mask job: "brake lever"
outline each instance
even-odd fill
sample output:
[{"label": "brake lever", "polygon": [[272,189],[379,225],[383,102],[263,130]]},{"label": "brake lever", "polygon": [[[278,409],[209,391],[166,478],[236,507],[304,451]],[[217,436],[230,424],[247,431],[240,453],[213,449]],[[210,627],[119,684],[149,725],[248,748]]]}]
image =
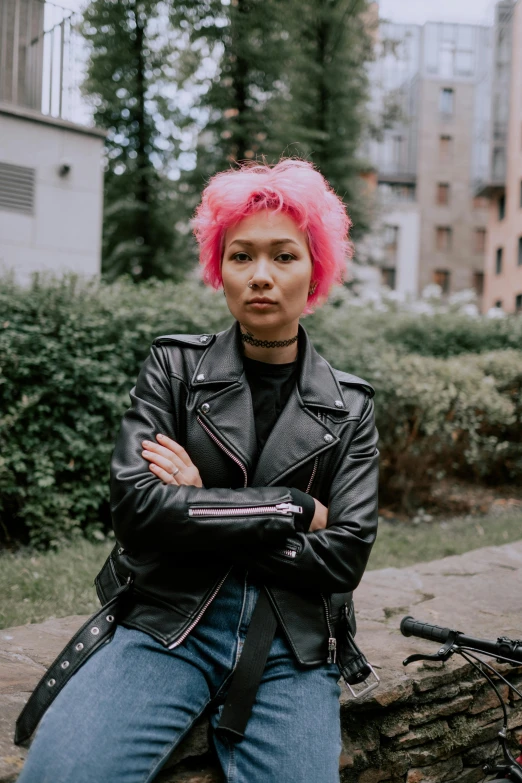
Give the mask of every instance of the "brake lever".
[{"label": "brake lever", "polygon": [[412,654],[403,660],[403,666],[406,666],[413,662],[421,660],[438,661],[446,661],[454,654],[453,646],[457,636],[457,631],[451,631],[444,645],[434,654]]}]

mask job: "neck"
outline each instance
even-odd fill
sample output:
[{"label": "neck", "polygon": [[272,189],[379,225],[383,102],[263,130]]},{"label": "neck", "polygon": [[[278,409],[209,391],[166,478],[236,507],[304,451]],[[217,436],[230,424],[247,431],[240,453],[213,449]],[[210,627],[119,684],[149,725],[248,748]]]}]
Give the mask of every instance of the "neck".
[{"label": "neck", "polygon": [[[289,345],[269,347],[253,345],[247,342],[242,341],[243,351],[246,357],[269,363],[281,364],[291,362],[297,358],[298,352],[298,341],[296,340]],[[283,341],[292,338],[297,334],[298,324],[293,325],[293,329],[292,333],[284,334],[262,334],[251,330],[240,323],[240,329],[243,334],[249,333],[256,339],[270,341]]]}]

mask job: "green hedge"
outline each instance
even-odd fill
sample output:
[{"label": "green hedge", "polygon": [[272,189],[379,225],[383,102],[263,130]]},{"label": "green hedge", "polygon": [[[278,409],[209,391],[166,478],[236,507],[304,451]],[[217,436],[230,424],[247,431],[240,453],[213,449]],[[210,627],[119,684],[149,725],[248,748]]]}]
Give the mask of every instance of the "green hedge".
[{"label": "green hedge", "polygon": [[[108,471],[110,456],[120,419],[129,402],[128,394],[155,335],[171,332],[212,332],[225,328],[232,322],[223,297],[194,281],[181,284],[149,283],[136,286],[127,281],[115,284],[87,283],[71,275],[60,279],[36,277],[31,288],[21,289],[6,277],[0,283],[0,544],[29,543],[41,549],[75,537],[100,538],[111,527],[108,506]],[[317,349],[335,366],[368,378],[377,388],[377,422],[381,438],[381,501],[409,510],[424,502],[440,477],[457,475],[481,481],[519,481],[522,475],[522,352],[509,349],[516,324],[497,333],[507,335],[498,350],[446,359],[405,353],[412,345],[409,336],[402,345],[397,336],[404,325],[403,314],[373,313],[350,305],[345,296],[333,297],[329,305],[303,321]],[[480,335],[495,333],[485,319],[469,319],[465,328],[476,326]]]},{"label": "green hedge", "polygon": [[445,358],[463,353],[483,353],[495,350],[512,349],[519,350],[522,345],[522,317],[512,316],[500,318],[473,318],[457,313],[432,316],[426,315],[398,314],[386,332],[386,340],[402,351]]}]

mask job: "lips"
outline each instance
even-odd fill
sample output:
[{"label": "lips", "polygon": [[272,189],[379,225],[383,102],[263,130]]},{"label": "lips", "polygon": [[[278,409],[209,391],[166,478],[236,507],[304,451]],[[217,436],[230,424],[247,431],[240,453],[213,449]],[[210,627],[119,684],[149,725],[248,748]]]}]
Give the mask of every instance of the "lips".
[{"label": "lips", "polygon": [[248,304],[257,304],[255,303],[262,304],[275,304],[274,300],[267,298],[257,297],[259,298],[255,298],[248,301]]}]

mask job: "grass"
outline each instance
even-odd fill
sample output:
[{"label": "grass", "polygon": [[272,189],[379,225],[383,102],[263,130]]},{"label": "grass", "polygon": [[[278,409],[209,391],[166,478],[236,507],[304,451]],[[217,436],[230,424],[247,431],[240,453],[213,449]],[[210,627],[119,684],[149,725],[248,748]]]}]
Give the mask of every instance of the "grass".
[{"label": "grass", "polygon": [[37,553],[27,548],[14,553],[0,553],[0,629],[27,623],[37,623],[53,616],[60,617],[75,614],[91,614],[100,607],[93,581],[114,544],[112,539],[102,543],[92,543],[82,539],[55,552]]},{"label": "grass", "polygon": [[456,555],[487,546],[496,546],[522,539],[522,512],[505,513],[500,514],[460,517],[449,520],[426,522],[416,525],[410,523],[380,522],[377,539],[372,551],[367,569],[374,570],[389,567],[403,567],[417,563],[438,559],[451,555]]},{"label": "grass", "polygon": [[[111,539],[101,543],[91,543],[81,540],[58,551],[44,554],[27,549],[12,553],[0,553],[0,629],[22,624],[40,622],[52,616],[59,617],[75,614],[90,614],[100,608],[93,581],[113,545]],[[400,567],[462,553],[481,547],[508,543],[522,538],[522,513],[506,513],[487,516],[455,518],[444,522],[435,521],[418,524],[384,521],[380,523],[378,536],[367,568],[373,570],[388,567]]]}]

